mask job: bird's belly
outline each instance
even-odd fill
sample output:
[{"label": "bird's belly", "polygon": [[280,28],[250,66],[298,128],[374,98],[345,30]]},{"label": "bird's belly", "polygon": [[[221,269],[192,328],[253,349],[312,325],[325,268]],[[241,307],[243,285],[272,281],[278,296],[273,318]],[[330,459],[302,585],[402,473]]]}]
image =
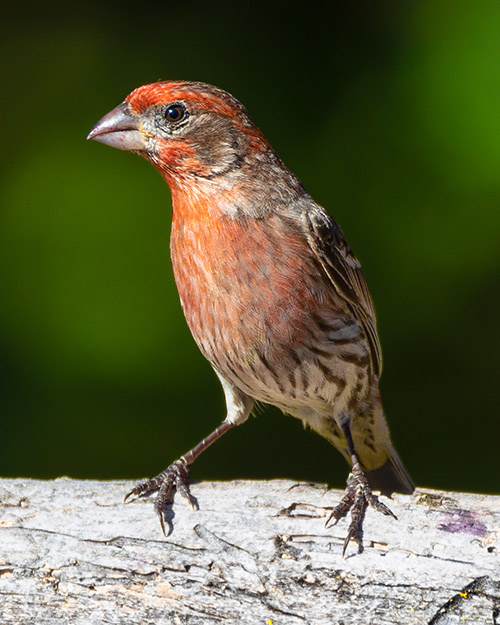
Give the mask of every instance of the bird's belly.
[{"label": "bird's belly", "polygon": [[[286,412],[307,421],[308,414],[340,414],[353,411],[367,395],[370,387],[370,382],[367,370],[352,363],[347,363],[337,356],[333,356],[329,359],[316,357],[310,350],[295,350],[294,357],[277,360],[271,358],[262,358],[262,354],[256,351],[253,360],[242,363],[235,367],[225,368],[224,375],[249,395],[260,401],[274,405]],[[296,356],[301,352],[301,361],[296,363]]]}]

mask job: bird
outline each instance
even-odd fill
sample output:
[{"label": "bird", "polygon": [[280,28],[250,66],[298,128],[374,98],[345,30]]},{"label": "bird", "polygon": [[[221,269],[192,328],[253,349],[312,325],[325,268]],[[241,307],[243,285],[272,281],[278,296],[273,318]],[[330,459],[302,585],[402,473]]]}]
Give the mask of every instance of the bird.
[{"label": "bird", "polygon": [[189,487],[189,470],[198,456],[233,427],[243,424],[258,404],[269,404],[296,418],[333,444],[351,465],[345,492],[326,521],[335,523],[350,512],[350,522],[343,546],[343,556],[351,539],[359,540],[367,507],[397,518],[373,491],[389,496],[394,492],[411,494],[415,487],[392,443],[378,388],[383,365],[374,307],[361,266],[333,217],[311,197],[297,176],[290,171],[249,116],[245,107],[228,92],[204,82],[169,80],[139,86],[92,128],[87,138],[144,157],[157,169],[171,189],[172,223],[170,246],[172,269],[185,318],[198,348],[214,369],[224,391],[227,408],[225,419],[205,438],[158,475],[137,485],[126,497],[126,501],[158,491],[155,506],[164,535],[166,508],[173,504],[177,491],[198,507]]}]

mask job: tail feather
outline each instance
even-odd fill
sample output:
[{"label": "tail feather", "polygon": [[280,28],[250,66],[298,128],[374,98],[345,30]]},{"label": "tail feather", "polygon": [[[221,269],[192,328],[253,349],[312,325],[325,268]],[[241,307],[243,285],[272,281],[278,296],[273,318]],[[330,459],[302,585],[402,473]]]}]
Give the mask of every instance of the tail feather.
[{"label": "tail feather", "polygon": [[382,466],[374,470],[365,472],[366,477],[371,488],[375,490],[380,490],[382,494],[389,495],[395,492],[410,494],[414,491],[415,485],[403,465],[395,449],[391,448],[389,452],[388,458]]}]

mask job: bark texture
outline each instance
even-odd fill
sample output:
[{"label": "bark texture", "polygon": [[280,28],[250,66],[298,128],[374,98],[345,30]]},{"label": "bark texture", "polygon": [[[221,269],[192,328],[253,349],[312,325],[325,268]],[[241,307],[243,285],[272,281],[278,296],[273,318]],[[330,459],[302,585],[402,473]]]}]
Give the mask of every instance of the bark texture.
[{"label": "bark texture", "polygon": [[164,538],[150,501],[143,500],[124,505],[123,498],[133,483],[84,481],[63,478],[52,481],[21,479],[0,479],[0,623],[31,625],[162,624],[315,625],[450,625],[459,623],[500,625],[500,497],[419,489],[411,496],[395,495],[389,504],[399,521],[368,510],[361,552],[351,543],[344,560],[341,555],[347,520],[325,530],[324,521],[342,494],[321,485],[283,481],[242,481],[192,484],[192,492],[199,500],[200,510],[195,512],[180,496],[170,513],[171,534]]}]

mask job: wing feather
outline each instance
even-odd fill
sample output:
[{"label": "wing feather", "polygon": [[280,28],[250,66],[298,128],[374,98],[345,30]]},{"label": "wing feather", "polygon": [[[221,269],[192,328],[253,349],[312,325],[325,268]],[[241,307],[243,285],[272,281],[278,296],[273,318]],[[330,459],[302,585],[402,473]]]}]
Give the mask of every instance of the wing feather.
[{"label": "wing feather", "polygon": [[330,215],[319,205],[309,205],[305,212],[306,228],[306,233],[310,246],[330,280],[337,293],[348,302],[356,318],[360,323],[364,331],[369,344],[373,368],[376,375],[380,376],[382,369],[382,354],[377,332],[375,310],[361,266],[348,245],[340,227]]}]

